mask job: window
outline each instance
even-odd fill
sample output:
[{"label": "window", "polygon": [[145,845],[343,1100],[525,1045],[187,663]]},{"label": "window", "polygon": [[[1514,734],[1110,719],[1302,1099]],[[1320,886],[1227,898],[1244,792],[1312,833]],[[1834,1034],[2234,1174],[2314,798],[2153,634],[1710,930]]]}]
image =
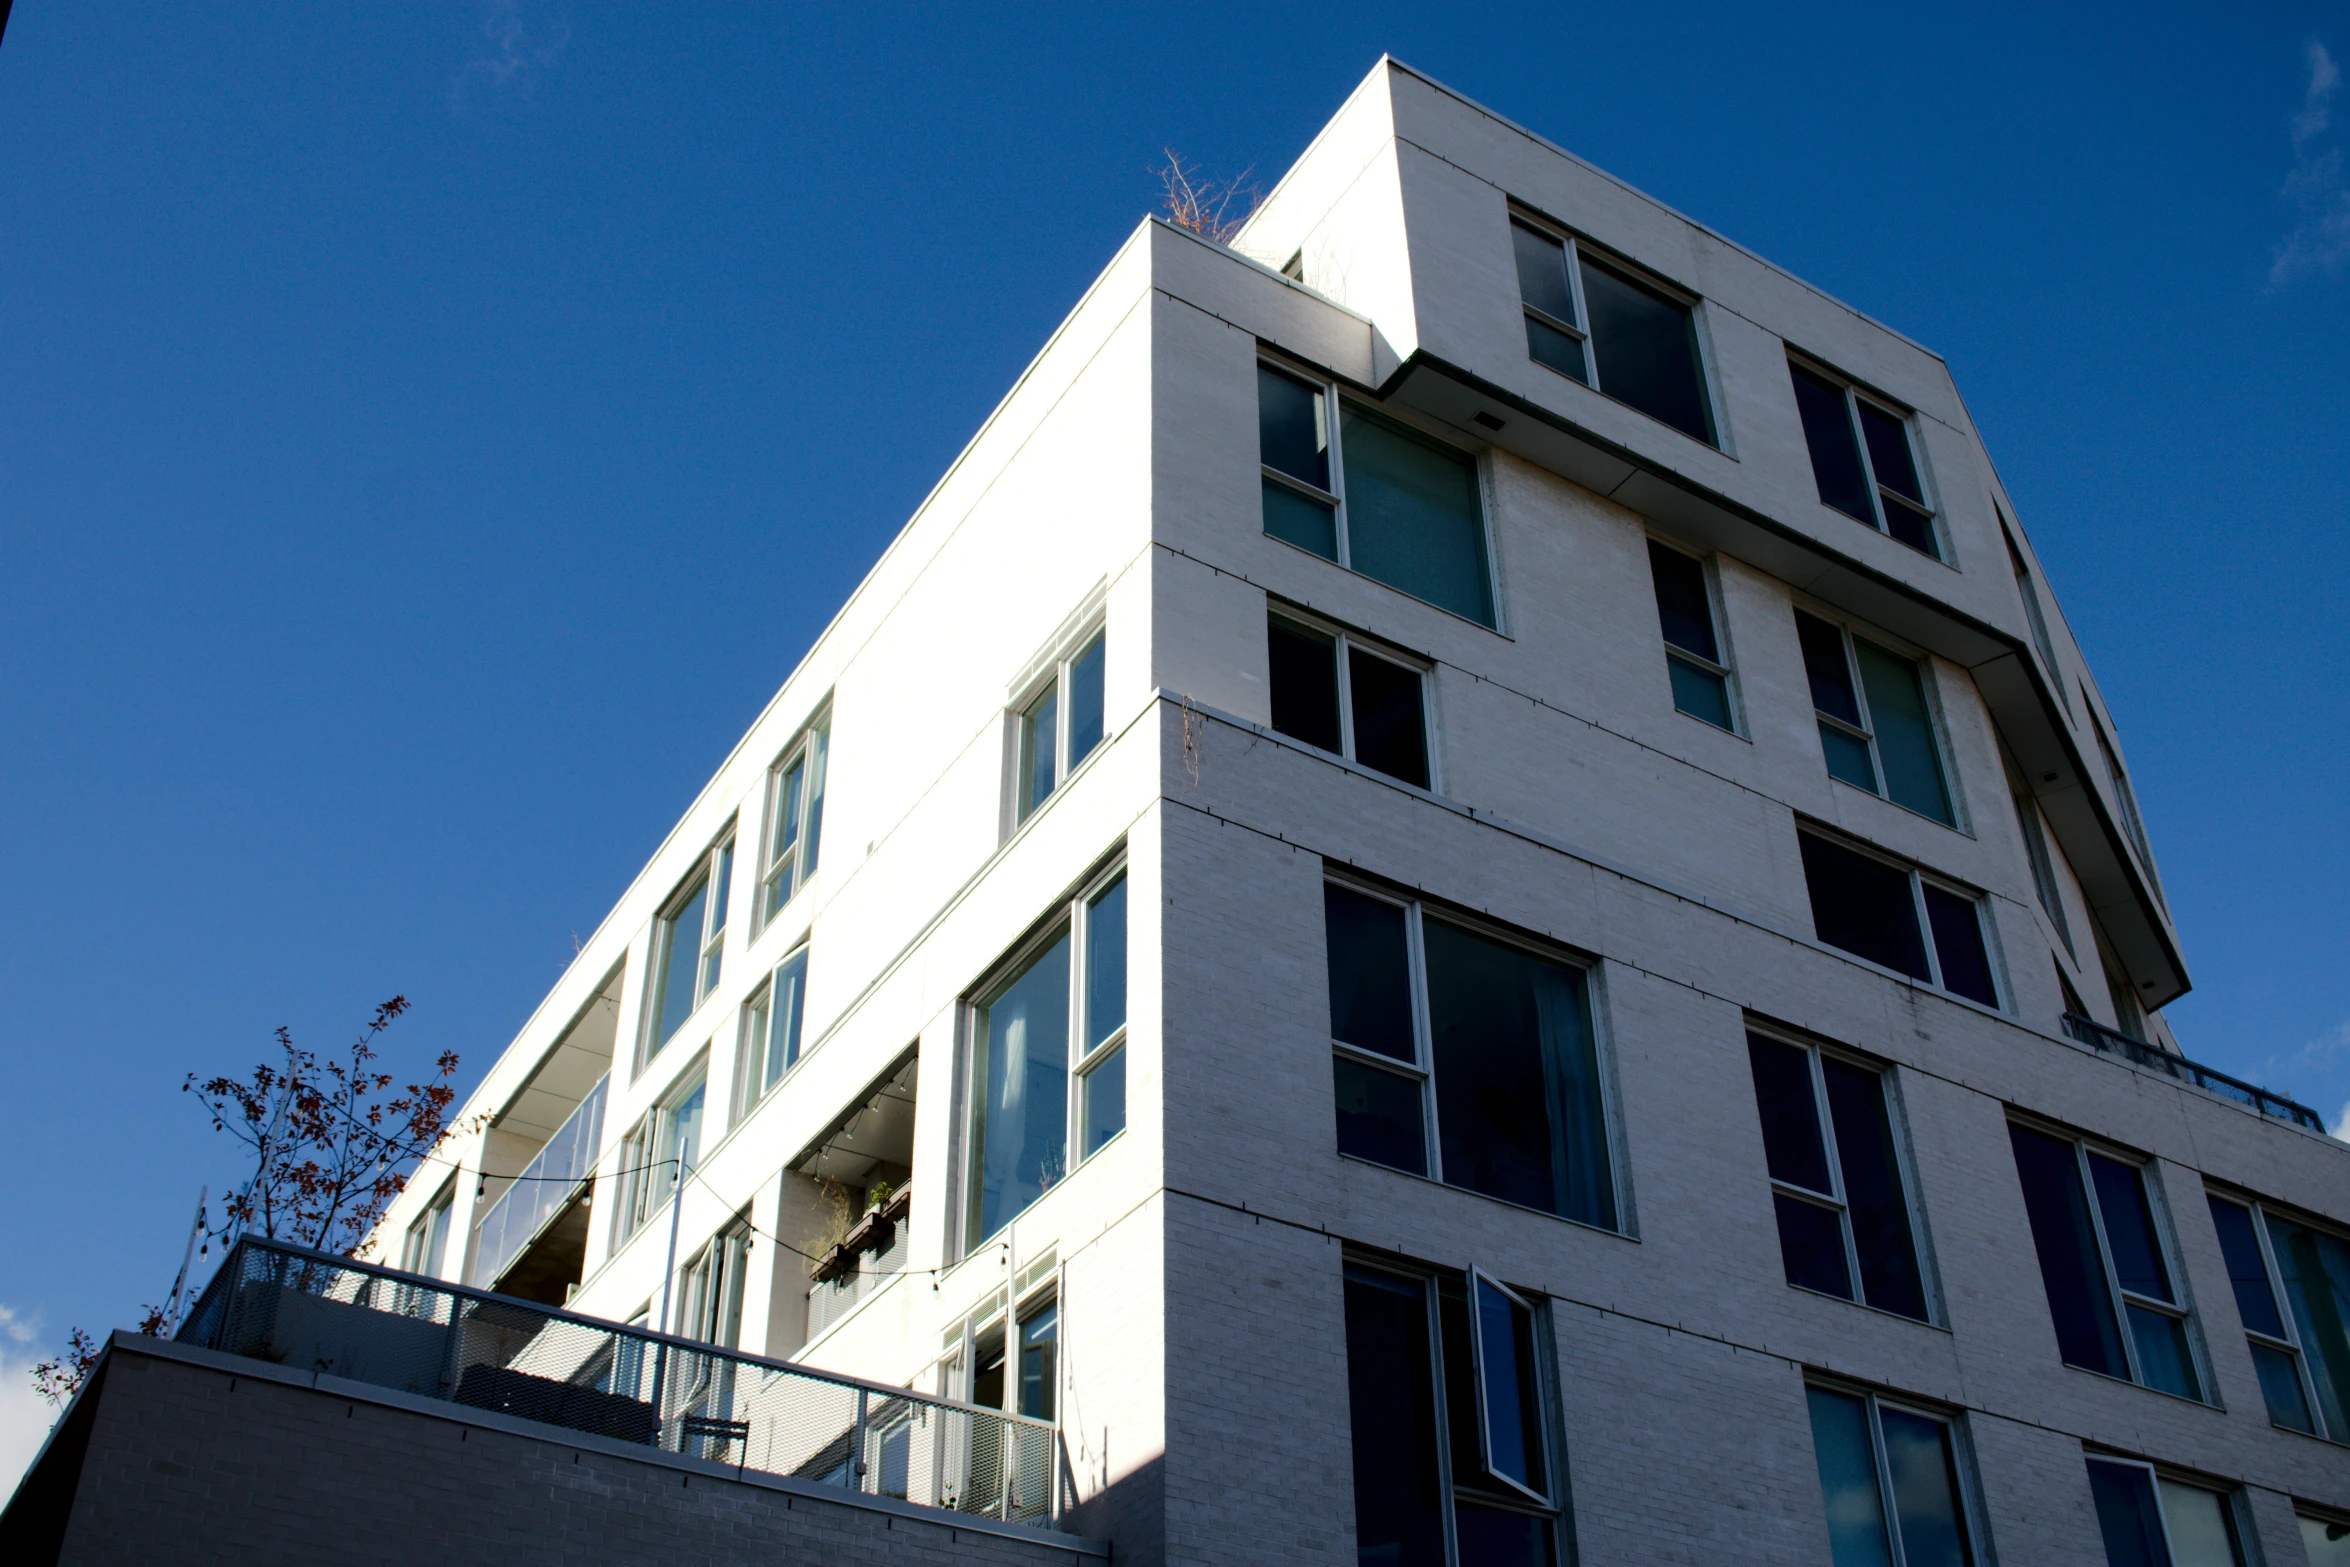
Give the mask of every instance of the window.
[{"label": "window", "polygon": [[1097,881],[1069,902],[1058,925],[1016,959],[1007,976],[986,988],[972,1013],[967,1170],[966,1252],[987,1240],[1125,1127],[1126,885],[1122,868]]},{"label": "window", "polygon": [[2108,1567],[2243,1567],[2234,1503],[2228,1493],[2159,1473],[2151,1464],[2093,1455],[2086,1464]]},{"label": "window", "polygon": [[1668,672],[1676,710],[1735,733],[1729,689],[1729,671],[1719,638],[1706,569],[1699,561],[1651,539],[1648,548],[1661,631],[1667,650]]},{"label": "window", "polygon": [[1473,456],[1352,403],[1337,403],[1335,389],[1259,364],[1260,445],[1264,532],[1484,626],[1496,626],[1477,466]]},{"label": "window", "polygon": [[2012,536],[2006,529],[2006,517],[1994,502],[1994,510],[2001,520],[2003,536],[2031,636],[2053,687],[2069,717],[2069,701],[2037,590],[2030,572]]},{"label": "window", "polygon": [[1809,1385],[1806,1390],[1834,1567],[1965,1567],[1975,1561],[1954,1422],[1949,1417],[1886,1401],[1873,1394]]},{"label": "window", "polygon": [[1512,235],[1531,358],[1710,445],[1718,444],[1691,307],[1572,241],[1513,218]]},{"label": "window", "polygon": [[1795,395],[1813,466],[1820,501],[1936,559],[1941,558],[1931,508],[1925,495],[1908,415],[1824,373],[1790,362]]},{"label": "window", "polygon": [[1345,632],[1276,613],[1267,622],[1273,729],[1424,789],[1431,785],[1430,752],[1423,670],[1386,653]]},{"label": "window", "polygon": [[1487,1567],[1551,1567],[1560,1560],[1562,1471],[1552,1435],[1549,1323],[1540,1303],[1479,1272],[1411,1275],[1349,1262],[1343,1271],[1346,1348],[1359,1561],[1390,1567],[1439,1567],[1451,1560]]},{"label": "window", "polygon": [[777,1085],[799,1058],[809,951],[804,945],[779,964],[768,983],[745,1004],[736,1092],[736,1120]]},{"label": "window", "polygon": [[2190,1345],[2184,1305],[2172,1286],[2173,1271],[2159,1234],[2143,1166],[2072,1139],[2010,1123],[2011,1140],[2061,1356],[2065,1363],[2192,1399],[2203,1397]]},{"label": "window", "polygon": [[1016,714],[1015,825],[1026,820],[1101,742],[1104,736],[1106,633],[1097,631],[1071,655],[1057,661],[1041,689],[1033,694]]},{"label": "window", "polygon": [[2000,1006],[1978,895],[1934,880],[1913,869],[1841,845],[1807,832],[1797,834],[1818,939],[1823,943],[1986,1006]]},{"label": "window", "polygon": [[2148,876],[2149,883],[2160,902],[2161,890],[2154,872],[2149,842],[2127,773],[2103,725],[2092,710],[2091,726],[2095,733],[2104,765],[2127,833]]},{"label": "window", "polygon": [[625,1241],[661,1210],[684,1178],[697,1164],[702,1141],[706,1080],[701,1069],[688,1074],[621,1143],[619,1162],[614,1247]]},{"label": "window", "polygon": [[411,1225],[404,1239],[401,1267],[404,1271],[438,1279],[443,1274],[454,1199],[454,1183],[453,1179],[435,1196],[425,1214]]},{"label": "window", "polygon": [[744,1277],[750,1240],[749,1219],[739,1217],[717,1236],[682,1270],[679,1280],[679,1306],[673,1332],[680,1337],[728,1348],[739,1346],[743,1309]]},{"label": "window", "polygon": [[2270,1418],[2275,1425],[2350,1444],[2350,1242],[2280,1216],[2258,1203],[2245,1203],[2210,1195],[2209,1204]]},{"label": "window", "polygon": [[2301,1513],[2298,1520],[2309,1567],[2350,1567],[2350,1521]]},{"label": "window", "polygon": [[1927,1309],[1882,1070],[1803,1046],[1749,1033],[1749,1050],[1787,1282],[1924,1321]]},{"label": "window", "polygon": [[704,859],[673,896],[656,923],[653,966],[654,990],[647,1016],[653,1019],[642,1054],[647,1061],[659,1053],[712,991],[720,978],[734,842],[731,831]]},{"label": "window", "polygon": [[1951,827],[1956,822],[1920,664],[1798,609],[1795,617],[1828,774]]},{"label": "window", "polygon": [[1612,1229],[1617,1225],[1613,1172],[1596,1048],[1580,970],[1424,911],[1422,906],[1327,882],[1324,891],[1339,1151],[1541,1211]]},{"label": "window", "polygon": [[2014,806],[2039,902],[2055,928],[2068,954],[2075,954],[2052,854],[2046,839],[2039,810],[2035,802],[2019,794],[2014,799]]},{"label": "window", "polygon": [[829,719],[820,717],[769,774],[765,866],[762,876],[759,919],[762,925],[773,918],[816,870],[824,801]]}]

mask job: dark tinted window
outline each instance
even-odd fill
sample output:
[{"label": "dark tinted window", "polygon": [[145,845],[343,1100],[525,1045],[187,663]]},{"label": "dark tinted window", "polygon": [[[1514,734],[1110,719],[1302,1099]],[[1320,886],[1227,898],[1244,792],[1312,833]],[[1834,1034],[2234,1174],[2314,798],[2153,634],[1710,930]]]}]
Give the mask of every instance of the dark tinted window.
[{"label": "dark tinted window", "polygon": [[1358,1556],[1363,1561],[1403,1567],[1444,1567],[1445,1553],[1438,1441],[1425,1288],[1421,1284],[1349,1267],[1344,1282],[1346,1344]]},{"label": "dark tinted window", "polygon": [[1341,743],[1335,637],[1274,619],[1269,622],[1268,643],[1272,727],[1279,732],[1333,753],[1341,750]]},{"label": "dark tinted window", "polygon": [[1825,1194],[1833,1190],[1818,1119],[1808,1051],[1750,1034],[1749,1049],[1769,1172],[1772,1178]]},{"label": "dark tinted window", "polygon": [[1258,375],[1260,402],[1260,457],[1263,464],[1327,491],[1331,488],[1323,391],[1260,365]]},{"label": "dark tinted window", "polygon": [[1861,724],[1861,713],[1840,629],[1800,610],[1794,613],[1814,708],[1857,727]]},{"label": "dark tinted window", "polygon": [[1416,1060],[1405,909],[1325,883],[1325,910],[1332,1037],[1348,1044],[1407,1062]]},{"label": "dark tinted window", "polygon": [[1523,302],[1570,326],[1578,324],[1565,267],[1564,245],[1521,224],[1511,224],[1514,253]]},{"label": "dark tinted window", "polygon": [[2227,1265],[2240,1316],[2246,1329],[2282,1340],[2286,1335],[2249,1210],[2237,1204],[2210,1197],[2209,1207]]},{"label": "dark tinted window", "polygon": [[1333,1057],[1338,1151],[1418,1175],[1427,1175],[1422,1090],[1419,1081],[1342,1056]]},{"label": "dark tinted window", "polygon": [[1349,675],[1356,760],[1365,765],[1422,788],[1429,784],[1425,723],[1422,705],[1423,678],[1419,672],[1358,648],[1349,648]]},{"label": "dark tinted window", "polygon": [[1689,308],[1585,256],[1580,267],[1600,390],[1710,445],[1714,441],[1713,423],[1701,375],[1692,315]]},{"label": "dark tinted window", "polygon": [[1895,1154],[1882,1074],[1826,1057],[1821,1063],[1861,1275],[1862,1298],[1872,1306],[1923,1320],[1926,1306]]},{"label": "dark tinted window", "polygon": [[1975,901],[1929,884],[1923,890],[1944,989],[1991,1007],[1997,1007],[1997,996]]},{"label": "dark tinted window", "polygon": [[2108,1567],[2173,1567],[2165,1536],[2151,1475],[2140,1467],[2087,1460],[2088,1474]]},{"label": "dark tinted window", "polygon": [[1869,704],[1869,717],[1888,798],[1947,825],[1955,822],[1917,664],[1857,637],[1853,645]]},{"label": "dark tinted window", "polygon": [[1702,563],[1651,540],[1649,551],[1661,630],[1665,642],[1714,662],[1721,662]]},{"label": "dark tinted window", "polygon": [[2061,1357],[2069,1364],[2127,1379],[2130,1371],[2116,1326],[2113,1301],[2105,1276],[2073,1144],[2011,1123],[2011,1141]]},{"label": "dark tinted window", "polygon": [[1923,981],[1931,980],[1910,889],[1908,873],[1804,833],[1798,836],[1818,940]]},{"label": "dark tinted window", "polygon": [[1365,575],[1484,625],[1494,623],[1476,468],[1472,457],[1350,406],[1342,411],[1349,566]]},{"label": "dark tinted window", "polygon": [[1876,519],[1868,482],[1844,389],[1792,364],[1790,369],[1820,501],[1874,527]]}]

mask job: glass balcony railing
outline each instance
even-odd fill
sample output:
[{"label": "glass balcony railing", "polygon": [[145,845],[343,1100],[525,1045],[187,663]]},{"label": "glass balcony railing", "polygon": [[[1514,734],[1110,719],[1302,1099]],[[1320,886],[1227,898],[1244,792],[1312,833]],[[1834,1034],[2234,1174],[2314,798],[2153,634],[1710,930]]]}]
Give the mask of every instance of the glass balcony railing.
[{"label": "glass balcony railing", "polygon": [[2066,1013],[2062,1022],[2070,1037],[2104,1053],[2118,1055],[2137,1066],[2169,1076],[2255,1109],[2263,1114],[2325,1134],[2326,1127],[2319,1113],[2294,1101],[2164,1050],[2076,1014]]},{"label": "glass balcony railing", "polygon": [[485,1214],[479,1225],[472,1280],[477,1286],[492,1288],[552,1219],[561,1213],[593,1171],[599,1148],[608,1078],[599,1080],[552,1138]]}]

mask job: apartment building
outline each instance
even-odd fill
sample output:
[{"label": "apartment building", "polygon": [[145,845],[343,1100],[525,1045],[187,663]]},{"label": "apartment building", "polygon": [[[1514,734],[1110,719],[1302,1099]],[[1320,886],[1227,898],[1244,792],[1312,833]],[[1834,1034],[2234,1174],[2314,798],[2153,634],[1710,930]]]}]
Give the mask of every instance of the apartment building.
[{"label": "apartment building", "polygon": [[[1058,1526],[1132,1562],[2142,1564],[2350,1564],[2350,1152],[2306,1109],[2191,1063],[2160,1014],[2189,981],[2122,739],[1942,359],[1573,156],[1391,60],[1377,66],[1227,249],[1152,220],[1135,231],[701,792],[464,1108],[489,1124],[410,1184],[376,1249],[407,1272],[1042,1424]],[[864,1494],[1010,1507],[986,1443],[919,1457],[860,1401],[851,1445],[805,1473]],[[627,1352],[564,1367],[559,1377],[678,1419]],[[760,1468],[730,1387],[699,1382],[705,1455]],[[914,1463],[959,1465],[959,1487],[914,1484]]]}]

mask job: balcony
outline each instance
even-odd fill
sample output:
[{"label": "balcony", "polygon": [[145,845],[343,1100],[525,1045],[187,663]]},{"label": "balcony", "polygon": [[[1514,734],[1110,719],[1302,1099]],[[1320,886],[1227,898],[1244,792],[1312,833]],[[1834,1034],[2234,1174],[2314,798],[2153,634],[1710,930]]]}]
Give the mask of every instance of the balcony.
[{"label": "balcony", "polygon": [[561,1297],[548,1292],[577,1281],[586,1237],[585,1197],[599,1151],[608,1078],[601,1078],[547,1143],[486,1212],[478,1227],[471,1278],[475,1284],[496,1289],[543,1238],[555,1243],[543,1249],[562,1255],[534,1258],[530,1273],[550,1276],[514,1279],[508,1286],[513,1294],[551,1304]]},{"label": "balcony", "polygon": [[614,1442],[1006,1523],[1050,1527],[1063,1506],[1056,1428],[1050,1423],[618,1325],[356,1261],[247,1236],[233,1249],[176,1337],[203,1348],[464,1406]]},{"label": "balcony", "polygon": [[2066,1013],[2061,1021],[2071,1038],[2098,1051],[2120,1057],[2141,1068],[2160,1073],[2252,1108],[2260,1113],[2326,1135],[2327,1128],[2317,1112],[2294,1101],[2166,1051],[2077,1014]]}]

